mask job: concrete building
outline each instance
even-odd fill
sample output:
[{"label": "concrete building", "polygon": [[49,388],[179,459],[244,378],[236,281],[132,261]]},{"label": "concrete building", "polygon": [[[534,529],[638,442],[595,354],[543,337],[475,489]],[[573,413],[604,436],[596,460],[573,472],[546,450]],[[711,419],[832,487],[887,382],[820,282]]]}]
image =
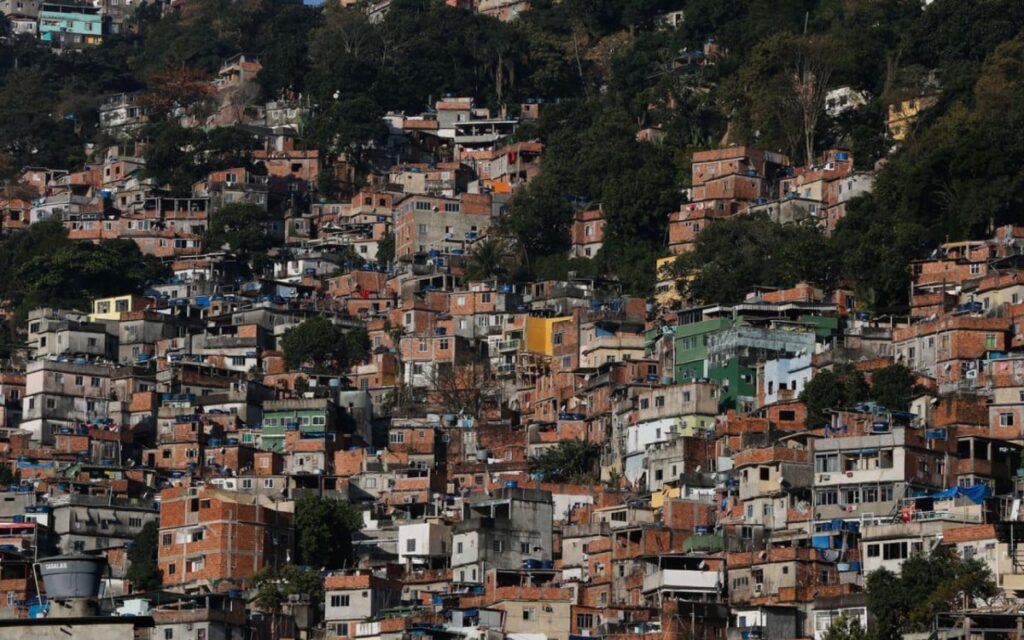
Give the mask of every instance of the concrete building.
[{"label": "concrete building", "polygon": [[120,403],[113,398],[110,366],[51,360],[36,360],[29,363],[26,370],[26,387],[22,410],[22,428],[30,432],[33,440],[46,444],[52,444],[54,432],[61,427],[71,427],[100,418],[111,418],[120,415]]},{"label": "concrete building", "polygon": [[451,561],[454,581],[460,583],[480,583],[488,569],[519,570],[526,559],[552,560],[552,538],[553,504],[550,492],[516,487],[505,487],[486,494],[474,494],[468,497],[463,506],[463,519],[454,526]]}]

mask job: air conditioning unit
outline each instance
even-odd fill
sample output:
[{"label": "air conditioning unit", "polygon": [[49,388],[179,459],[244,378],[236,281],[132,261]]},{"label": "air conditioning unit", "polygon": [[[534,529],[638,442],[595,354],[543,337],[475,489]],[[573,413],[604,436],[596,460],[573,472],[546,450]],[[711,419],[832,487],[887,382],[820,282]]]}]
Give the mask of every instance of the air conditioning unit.
[{"label": "air conditioning unit", "polygon": [[754,588],[754,593],[757,594],[762,594],[763,592],[763,583],[755,583]]}]

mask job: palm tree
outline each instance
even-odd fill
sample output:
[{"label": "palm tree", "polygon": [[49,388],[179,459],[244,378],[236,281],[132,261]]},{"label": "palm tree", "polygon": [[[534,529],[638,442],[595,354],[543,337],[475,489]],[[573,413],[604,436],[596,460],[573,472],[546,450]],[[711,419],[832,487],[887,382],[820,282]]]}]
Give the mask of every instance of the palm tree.
[{"label": "palm tree", "polygon": [[489,237],[483,239],[476,244],[470,252],[466,267],[466,275],[469,280],[477,280],[502,279],[509,277],[505,242],[499,238]]}]

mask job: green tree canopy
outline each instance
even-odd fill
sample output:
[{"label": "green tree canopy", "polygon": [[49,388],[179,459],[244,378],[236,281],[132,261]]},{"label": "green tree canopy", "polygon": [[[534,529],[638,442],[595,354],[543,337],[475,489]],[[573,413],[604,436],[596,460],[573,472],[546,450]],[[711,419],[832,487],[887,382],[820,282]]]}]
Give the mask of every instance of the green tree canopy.
[{"label": "green tree canopy", "polygon": [[272,243],[267,230],[268,216],[265,210],[251,203],[230,203],[211,213],[209,224],[203,238],[203,246],[208,251],[216,251],[226,247],[237,255],[243,262],[259,265],[265,260],[266,254]]},{"label": "green tree canopy", "polygon": [[976,559],[962,560],[951,546],[941,546],[929,555],[915,555],[903,562],[898,575],[884,568],[872,572],[867,579],[867,604],[872,621],[869,626],[870,636],[879,640],[899,640],[905,633],[927,631],[934,620],[934,614],[958,609],[966,603],[971,606],[978,600],[993,597],[999,592],[988,566]]},{"label": "green tree canopy", "polygon": [[469,253],[466,268],[466,277],[471,280],[506,279],[510,274],[506,244],[501,238],[489,236],[473,246]]},{"label": "green tree canopy", "polygon": [[142,254],[134,242],[127,240],[108,240],[97,244],[66,241],[66,233],[58,223],[52,223],[34,237],[30,235],[23,240],[27,246],[14,242],[17,251],[24,250],[45,238],[53,239],[54,244],[44,249],[39,245],[38,253],[19,264],[10,266],[8,273],[13,279],[4,287],[19,310],[20,318],[29,310],[43,306],[84,309],[92,298],[131,293],[140,293],[146,284],[162,279],[167,273],[167,268],[155,257]]},{"label": "green tree canopy", "polygon": [[159,526],[156,520],[146,523],[129,548],[127,556],[129,567],[126,573],[126,578],[131,584],[132,592],[141,592],[154,590],[160,587],[162,579],[162,573],[157,562]]},{"label": "green tree canopy", "polygon": [[803,280],[828,288],[834,268],[826,240],[816,225],[777,225],[763,213],[729,218],[713,222],[697,237],[694,250],[683,255],[675,261],[674,268],[682,278],[679,286],[691,299],[708,302],[738,302],[757,285],[791,286]]},{"label": "green tree canopy", "polygon": [[871,387],[870,396],[879,404],[892,411],[906,411],[919,389],[915,375],[906,366],[896,364],[873,372],[871,376]]},{"label": "green tree canopy", "polygon": [[316,371],[338,373],[344,372],[352,363],[365,359],[369,353],[370,349],[368,334],[364,328],[359,328],[347,330],[335,324],[326,316],[316,316],[286,331],[282,339],[286,365],[291,369],[297,369],[307,364],[312,365]]},{"label": "green tree canopy", "polygon": [[350,503],[306,493],[296,501],[295,512],[295,528],[297,533],[299,556],[302,563],[310,566],[337,569],[352,565],[352,534],[360,530],[363,525],[362,515]]},{"label": "green tree canopy", "polygon": [[819,371],[806,385],[800,396],[800,400],[805,404],[807,413],[806,424],[807,428],[819,428],[830,422],[827,411],[847,408],[868,398],[869,388],[864,375],[850,364],[838,365],[833,369]]},{"label": "green tree canopy", "polygon": [[600,446],[592,442],[580,440],[560,441],[556,446],[544,449],[539,455],[530,459],[530,472],[543,475],[544,480],[550,482],[595,483],[599,478]]}]

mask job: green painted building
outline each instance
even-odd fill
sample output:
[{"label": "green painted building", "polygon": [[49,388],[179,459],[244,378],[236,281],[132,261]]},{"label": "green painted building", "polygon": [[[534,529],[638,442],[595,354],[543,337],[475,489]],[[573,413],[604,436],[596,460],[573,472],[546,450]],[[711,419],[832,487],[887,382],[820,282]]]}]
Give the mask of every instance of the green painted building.
[{"label": "green painted building", "polygon": [[707,340],[709,335],[730,328],[734,321],[729,318],[717,318],[689,324],[676,326],[674,330],[674,382],[679,383],[702,378],[709,377],[706,361],[707,353]]},{"label": "green painted building", "polygon": [[338,432],[340,425],[341,410],[332,400],[325,398],[312,398],[269,401],[265,403],[260,445],[262,449],[283,453],[287,431],[298,431],[302,437],[320,437],[324,434]]},{"label": "green painted building", "polygon": [[755,401],[757,392],[757,378],[755,369],[742,365],[738,357],[732,357],[721,365],[709,366],[707,378],[720,384],[719,399],[720,410],[725,410],[737,408],[745,401]]}]

